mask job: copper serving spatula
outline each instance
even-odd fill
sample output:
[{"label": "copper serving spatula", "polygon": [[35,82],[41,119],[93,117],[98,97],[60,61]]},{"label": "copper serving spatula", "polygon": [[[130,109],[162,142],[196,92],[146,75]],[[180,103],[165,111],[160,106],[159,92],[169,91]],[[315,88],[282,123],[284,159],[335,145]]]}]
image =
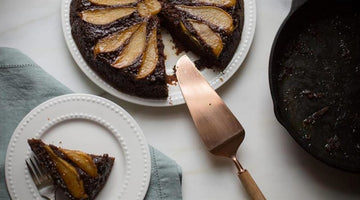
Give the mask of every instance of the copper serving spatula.
[{"label": "copper serving spatula", "polygon": [[232,159],[238,170],[238,176],[250,197],[255,200],[262,200],[266,199],[247,170],[243,168],[236,157],[237,149],[244,139],[245,133],[243,128],[237,119],[214,90],[200,73],[190,59],[185,54],[177,61],[176,68],[176,75],[183,95],[196,127],[203,141],[211,153],[218,156],[224,156]]}]

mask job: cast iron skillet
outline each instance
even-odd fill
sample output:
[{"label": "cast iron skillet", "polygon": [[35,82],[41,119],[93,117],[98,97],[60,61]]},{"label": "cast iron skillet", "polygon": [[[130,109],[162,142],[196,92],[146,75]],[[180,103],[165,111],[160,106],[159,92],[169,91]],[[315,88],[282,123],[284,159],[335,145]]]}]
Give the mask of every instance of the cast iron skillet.
[{"label": "cast iron skillet", "polygon": [[274,105],[275,114],[278,120],[287,130],[300,146],[315,157],[331,166],[351,172],[360,172],[360,0],[293,0],[292,8],[289,15],[280,28],[273,45],[270,59],[269,74],[270,87]]}]

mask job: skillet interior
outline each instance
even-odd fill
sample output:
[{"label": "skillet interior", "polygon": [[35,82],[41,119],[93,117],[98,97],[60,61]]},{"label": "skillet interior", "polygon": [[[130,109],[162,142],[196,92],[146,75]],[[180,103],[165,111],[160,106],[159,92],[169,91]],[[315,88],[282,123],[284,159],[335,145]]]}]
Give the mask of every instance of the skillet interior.
[{"label": "skillet interior", "polygon": [[273,45],[270,61],[269,78],[275,113],[277,118],[299,144],[307,151],[322,161],[332,166],[352,172],[360,172],[360,5],[358,1],[315,0],[306,3],[291,15],[281,28]]}]

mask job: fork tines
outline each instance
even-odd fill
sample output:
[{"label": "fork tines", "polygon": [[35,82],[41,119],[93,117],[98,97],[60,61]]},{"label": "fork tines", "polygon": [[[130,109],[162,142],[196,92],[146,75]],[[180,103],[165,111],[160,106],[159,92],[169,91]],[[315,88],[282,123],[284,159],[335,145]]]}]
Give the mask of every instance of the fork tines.
[{"label": "fork tines", "polygon": [[38,188],[44,186],[49,185],[53,183],[53,181],[49,173],[40,165],[38,159],[37,160],[36,156],[31,156],[27,159],[26,160],[26,164],[30,173],[35,184]]}]

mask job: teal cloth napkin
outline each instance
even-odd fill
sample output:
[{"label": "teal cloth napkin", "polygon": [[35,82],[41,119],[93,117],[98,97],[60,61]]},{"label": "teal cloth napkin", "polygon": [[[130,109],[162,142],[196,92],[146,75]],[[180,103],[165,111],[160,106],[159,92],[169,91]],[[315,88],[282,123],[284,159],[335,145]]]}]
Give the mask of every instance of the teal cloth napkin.
[{"label": "teal cloth napkin", "polygon": [[[0,173],[0,200],[10,199],[9,195],[6,188],[5,179],[5,171],[4,169],[7,146],[14,130],[25,115],[35,107],[41,103],[51,98],[73,92],[67,88],[44,71],[35,63],[29,58],[16,49],[0,47]],[[150,184],[144,200],[182,200],[181,185],[182,176],[180,167],[172,160],[157,150],[150,146],[150,150],[152,166]]]}]

